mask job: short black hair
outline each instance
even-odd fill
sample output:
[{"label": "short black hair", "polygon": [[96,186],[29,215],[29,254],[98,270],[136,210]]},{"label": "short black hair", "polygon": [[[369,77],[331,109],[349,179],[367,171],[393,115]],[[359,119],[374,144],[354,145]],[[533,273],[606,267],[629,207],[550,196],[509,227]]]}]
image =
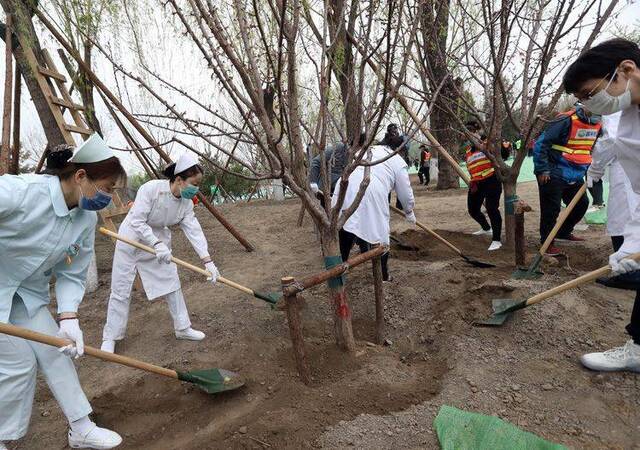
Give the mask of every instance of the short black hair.
[{"label": "short black hair", "polygon": [[586,81],[593,79],[600,79],[605,78],[609,81],[615,74],[615,70],[620,63],[625,60],[633,60],[637,66],[640,67],[640,49],[637,43],[621,38],[615,38],[604,42],[588,50],[569,66],[563,77],[563,87],[567,93],[574,93],[578,92]]},{"label": "short black hair", "polygon": [[400,136],[389,136],[387,139],[385,136],[385,145],[389,146],[390,148],[394,150],[402,146],[404,142],[404,139]]}]

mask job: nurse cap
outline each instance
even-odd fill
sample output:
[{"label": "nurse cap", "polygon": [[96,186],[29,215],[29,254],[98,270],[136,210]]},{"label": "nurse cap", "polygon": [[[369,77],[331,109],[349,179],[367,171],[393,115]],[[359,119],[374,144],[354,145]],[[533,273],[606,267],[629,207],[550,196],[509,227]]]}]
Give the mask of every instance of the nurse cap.
[{"label": "nurse cap", "polygon": [[95,133],[92,136],[79,146],[70,160],[70,162],[79,163],[93,163],[106,160],[116,156],[113,152],[107,145],[105,141],[101,138],[99,134]]},{"label": "nurse cap", "polygon": [[198,164],[198,160],[194,154],[190,152],[184,152],[178,159],[174,170],[174,174],[179,174],[192,167]]}]

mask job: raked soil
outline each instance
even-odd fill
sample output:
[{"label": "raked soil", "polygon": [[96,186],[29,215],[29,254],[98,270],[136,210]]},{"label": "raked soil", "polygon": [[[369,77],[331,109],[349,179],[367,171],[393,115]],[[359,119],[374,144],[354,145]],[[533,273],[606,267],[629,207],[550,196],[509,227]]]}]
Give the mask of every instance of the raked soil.
[{"label": "raked soil", "polygon": [[[134,292],[127,336],[116,352],[164,366],[186,370],[219,367],[239,371],[247,381],[243,389],[211,397],[190,385],[85,356],[77,362],[81,382],[94,409],[94,420],[123,434],[125,449],[438,448],[432,422],[442,404],[500,417],[542,437],[578,449],[640,449],[640,373],[594,373],[580,367],[579,355],[623,344],[634,293],[588,284],[520,312],[498,328],[475,328],[474,320],[489,315],[491,298],[525,298],[606,264],[611,245],[603,227],[591,226],[581,234],[589,239],[583,244],[563,247],[567,257],[544,261],[545,276],[535,281],[512,280],[513,250],[503,249],[488,255],[489,238],[470,235],[479,227],[466,214],[466,190],[440,192],[416,186],[418,219],[439,231],[468,255],[497,264],[495,269],[474,269],[429,236],[393,216],[392,233],[403,245],[393,245],[390,265],[394,281],[385,284],[388,345],[374,346],[375,313],[370,264],[361,265],[348,275],[348,290],[358,351],[345,356],[334,344],[331,310],[324,285],[304,293],[303,326],[313,378],[310,387],[300,382],[295,368],[285,316],[256,299],[222,285],[212,287],[197,274],[179,269],[194,327],[208,334],[203,342],[176,341],[164,301],[147,302],[143,292]],[[223,206],[220,210],[258,249],[250,254],[201,207],[197,213],[206,233],[215,262],[224,276],[260,291],[276,291],[283,276],[303,277],[323,269],[319,245],[308,215],[300,228],[296,226],[300,203],[296,200]],[[45,383],[40,378],[29,434],[10,449],[66,449],[66,422]],[[86,297],[79,311],[87,345],[99,346],[109,293],[113,242],[100,236],[96,245],[100,278],[99,291]],[[530,256],[537,248],[538,201],[536,184],[519,184],[519,194],[535,208],[525,219]],[[174,255],[196,263],[198,258],[179,229],[174,232]]]}]

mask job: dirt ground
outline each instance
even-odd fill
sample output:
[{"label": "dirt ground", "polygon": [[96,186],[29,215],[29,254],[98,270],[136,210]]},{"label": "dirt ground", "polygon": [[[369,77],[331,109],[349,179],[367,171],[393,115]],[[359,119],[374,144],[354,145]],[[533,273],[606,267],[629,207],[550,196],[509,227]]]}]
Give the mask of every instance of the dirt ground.
[{"label": "dirt ground", "polygon": [[[78,371],[98,423],[124,435],[122,449],[329,448],[438,448],[432,422],[442,404],[500,417],[538,435],[573,448],[640,449],[640,376],[628,373],[597,374],[581,368],[579,355],[623,344],[627,338],[623,330],[631,311],[633,293],[589,284],[517,313],[502,328],[473,327],[473,320],[489,315],[491,298],[525,298],[605,264],[611,247],[602,227],[592,226],[581,234],[589,238],[585,244],[564,247],[568,258],[544,261],[545,276],[535,281],[512,281],[513,252],[506,249],[487,255],[488,238],[470,235],[479,227],[466,215],[466,190],[439,192],[416,186],[418,220],[431,224],[471,256],[496,263],[493,269],[472,268],[424,233],[412,229],[400,219],[392,217],[393,234],[416,250],[393,248],[390,266],[394,281],[385,284],[387,332],[390,345],[374,346],[374,303],[370,264],[361,266],[348,275],[348,292],[359,351],[351,357],[336,350],[332,332],[332,316],[325,286],[305,292],[304,331],[314,381],[308,388],[299,381],[292,356],[285,316],[257,300],[222,285],[211,287],[199,275],[179,270],[194,327],[204,331],[208,337],[200,343],[176,341],[164,301],[147,302],[143,292],[134,293],[127,337],[116,351],[170,368],[191,369],[222,367],[240,372],[247,379],[244,389],[210,397],[190,385],[87,357],[78,360]],[[295,227],[300,202],[291,199],[281,203],[257,202],[220,208],[258,249],[249,254],[201,207],[198,212],[216,263],[225,277],[264,291],[277,290],[281,276],[302,277],[322,270],[321,254],[308,215],[302,228]],[[40,379],[29,436],[11,445],[12,449],[66,449],[66,422],[45,384]],[[109,292],[113,243],[101,237],[96,241],[101,288],[85,298],[80,312],[86,343],[99,347]],[[175,255],[196,263],[198,258],[180,231],[174,232]],[[538,212],[529,213],[526,225],[529,253],[536,251]],[[538,211],[537,188],[532,183],[519,185],[519,194]]]}]

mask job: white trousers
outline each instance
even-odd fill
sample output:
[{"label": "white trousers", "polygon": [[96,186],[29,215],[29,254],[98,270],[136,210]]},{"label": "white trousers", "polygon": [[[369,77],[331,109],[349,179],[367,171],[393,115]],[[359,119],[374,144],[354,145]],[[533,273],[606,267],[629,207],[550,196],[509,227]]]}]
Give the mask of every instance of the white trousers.
[{"label": "white trousers", "polygon": [[[93,411],[80,385],[75,367],[70,357],[59,352],[56,347],[38,343],[11,336],[0,334],[0,441],[17,440],[25,435],[29,424],[35,391],[37,369],[40,369],[51,391],[68,420],[74,421],[84,417]],[[30,318],[20,296],[14,295],[9,322],[11,324],[49,335],[55,335],[59,328],[47,308],[43,306]]]},{"label": "white trousers", "polygon": [[[107,320],[103,330],[103,340],[119,340],[124,339],[127,325],[131,301],[130,287],[126,296],[119,292],[112,290],[108,304]],[[171,316],[173,320],[175,330],[183,330],[190,327],[191,323],[181,288],[164,296],[168,305]]]}]

